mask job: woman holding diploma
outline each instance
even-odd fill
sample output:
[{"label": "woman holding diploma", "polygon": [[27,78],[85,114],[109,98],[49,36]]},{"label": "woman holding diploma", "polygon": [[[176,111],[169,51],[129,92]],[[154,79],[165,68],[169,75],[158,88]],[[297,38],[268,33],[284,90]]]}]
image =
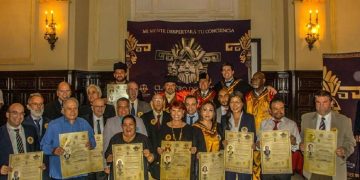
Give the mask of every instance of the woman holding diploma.
[{"label": "woman holding diploma", "polygon": [[[154,160],[154,155],[150,152],[151,146],[149,139],[144,135],[139,133],[136,133],[136,122],[135,118],[131,115],[128,115],[123,118],[122,125],[123,132],[118,133],[112,137],[109,143],[109,145],[105,153],[106,161],[111,164],[110,165],[111,169],[112,169],[113,156],[112,145],[117,144],[126,144],[141,143],[143,147],[144,166],[143,171],[144,169],[144,180],[148,180],[148,163],[152,163]],[[110,177],[111,179],[115,179],[114,177],[113,170],[111,170],[110,173]],[[127,166],[123,164],[125,163],[121,161],[121,162],[119,166]],[[119,168],[121,167],[116,167]]]},{"label": "woman holding diploma", "polygon": [[215,104],[209,101],[203,104],[200,108],[200,119],[193,124],[194,145],[197,148],[197,152],[217,152],[220,150],[221,132],[221,126],[216,121]]},{"label": "woman holding diploma", "polygon": [[[252,132],[254,133],[254,137],[256,137],[255,132],[255,126],[254,117],[244,111],[244,105],[243,94],[240,92],[236,91],[230,95],[229,102],[229,107],[230,107],[226,115],[222,116],[221,124],[223,133],[227,130],[234,131]],[[225,176],[226,180],[232,180],[239,179],[250,180],[252,176],[252,174],[248,174],[231,172],[226,171]],[[227,145],[227,141],[225,139],[223,142],[224,147],[228,146]],[[225,138],[224,133],[223,135]]]},{"label": "woman holding diploma", "polygon": [[[170,106],[170,114],[171,118],[170,122],[167,123],[161,128],[160,133],[157,151],[158,151],[159,155],[163,154],[164,152],[166,153],[168,149],[161,148],[161,141],[188,141],[192,142],[193,140],[193,136],[192,127],[184,122],[183,119],[185,111],[185,106],[182,102],[178,101],[174,101]],[[191,179],[195,178],[194,177],[194,172],[193,163],[191,163]],[[195,154],[196,152],[196,147],[190,147],[191,154]]]}]

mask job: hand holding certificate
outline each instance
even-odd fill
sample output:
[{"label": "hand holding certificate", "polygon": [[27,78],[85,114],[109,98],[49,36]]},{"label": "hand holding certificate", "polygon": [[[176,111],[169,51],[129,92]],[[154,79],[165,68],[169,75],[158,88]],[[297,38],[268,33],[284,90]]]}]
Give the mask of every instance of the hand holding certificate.
[{"label": "hand holding certificate", "polygon": [[254,142],[254,133],[250,132],[238,132],[226,131],[225,134],[225,139],[226,139],[228,143],[225,149],[225,170],[228,171],[239,173],[243,173],[250,174],[252,173],[253,157],[253,151],[252,146]]},{"label": "hand holding certificate", "polygon": [[161,146],[162,149],[164,150],[161,155],[160,176],[162,180],[173,179],[182,180],[186,180],[190,179],[191,154],[190,150],[192,146],[192,142],[182,141],[162,141]]},{"label": "hand holding certificate", "polygon": [[60,134],[60,148],[64,149],[64,153],[60,157],[62,176],[64,178],[85,174],[91,172],[90,155],[89,156],[90,151],[87,146],[89,142],[88,133],[89,132],[84,131],[80,132],[68,133]]},{"label": "hand holding certificate", "polygon": [[304,148],[305,146],[304,155],[304,170],[313,173],[330,176],[334,176],[336,171],[335,169],[336,153],[335,153],[337,145],[337,132],[335,129],[330,131],[317,130],[313,129],[306,129],[305,132],[304,142],[305,140]]},{"label": "hand holding certificate", "polygon": [[42,175],[43,167],[42,169],[43,163],[43,152],[29,152],[31,153],[12,154],[10,155],[9,160],[9,165],[12,169],[12,170],[8,175],[8,180],[19,180],[19,179],[23,180],[27,180],[42,179]]},{"label": "hand holding certificate", "polygon": [[263,131],[261,134],[261,158],[262,174],[292,174],[292,159],[291,148],[290,135],[289,131],[285,130],[275,130],[271,131]]},{"label": "hand holding certificate", "polygon": [[114,179],[117,180],[123,179],[142,180],[144,179],[143,148],[143,144],[141,143],[135,143],[133,144],[120,144],[112,145],[113,161],[113,169]]}]

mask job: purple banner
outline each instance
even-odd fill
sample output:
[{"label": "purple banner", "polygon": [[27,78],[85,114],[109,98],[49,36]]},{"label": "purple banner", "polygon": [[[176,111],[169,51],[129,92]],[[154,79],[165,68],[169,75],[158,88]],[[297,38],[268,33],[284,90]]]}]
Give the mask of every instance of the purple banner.
[{"label": "purple banner", "polygon": [[225,62],[229,62],[233,64],[235,68],[235,76],[240,78],[247,79],[248,73],[248,69],[245,65],[249,62],[251,54],[250,49],[250,44],[251,40],[250,33],[250,20],[240,20],[236,21],[189,22],[171,22],[159,21],[137,22],[128,22],[128,28],[129,36],[126,42],[126,61],[130,71],[129,75],[130,79],[139,83],[141,92],[146,100],[155,92],[161,91],[166,75],[172,75],[178,77],[178,89],[190,88],[197,85],[198,79],[198,75],[203,72],[208,72],[214,84],[221,79],[221,64]]},{"label": "purple banner", "polygon": [[[345,53],[341,54],[323,54],[324,61],[323,74],[323,88],[331,93],[335,100],[334,109],[335,110],[351,118],[353,122],[354,128],[354,134],[359,131],[359,117],[356,117],[356,110],[357,104],[360,99],[360,53]],[[352,156],[349,157],[347,162],[348,172],[348,179],[359,179],[360,169],[359,163],[360,159],[359,154],[359,143],[358,141],[356,146],[355,151]]]}]

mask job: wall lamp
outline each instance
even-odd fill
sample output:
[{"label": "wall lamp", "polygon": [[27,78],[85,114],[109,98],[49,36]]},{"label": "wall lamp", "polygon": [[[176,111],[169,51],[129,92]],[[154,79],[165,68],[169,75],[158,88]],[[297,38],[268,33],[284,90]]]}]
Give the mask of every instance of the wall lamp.
[{"label": "wall lamp", "polygon": [[313,44],[319,39],[319,30],[320,26],[318,22],[318,10],[316,10],[316,16],[315,23],[312,22],[312,10],[310,10],[309,13],[309,21],[307,25],[306,24],[307,29],[307,33],[305,39],[308,44],[309,51],[310,50],[313,48]]},{"label": "wall lamp", "polygon": [[49,21],[47,16],[49,12],[45,11],[46,20],[45,18],[46,31],[44,37],[45,41],[46,39],[50,45],[50,49],[53,50],[55,48],[55,44],[58,39],[58,37],[56,35],[56,22],[54,20],[54,14],[52,10],[51,11],[51,20]]}]

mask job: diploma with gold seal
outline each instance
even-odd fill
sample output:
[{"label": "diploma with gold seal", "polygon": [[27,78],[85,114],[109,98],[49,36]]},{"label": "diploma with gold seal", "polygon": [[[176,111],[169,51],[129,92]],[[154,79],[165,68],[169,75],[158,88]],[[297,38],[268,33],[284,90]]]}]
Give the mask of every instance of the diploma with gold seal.
[{"label": "diploma with gold seal", "polygon": [[304,137],[304,170],[313,173],[330,176],[334,176],[336,171],[336,153],[335,153],[337,146],[337,130],[335,129],[329,131],[310,129],[306,129]]},{"label": "diploma with gold seal", "polygon": [[260,151],[261,155],[261,165],[263,174],[292,174],[292,154],[291,149],[290,134],[288,130],[273,130],[271,131],[265,131],[261,132],[261,147]]},{"label": "diploma with gold seal", "polygon": [[225,139],[226,139],[228,143],[224,150],[225,158],[224,156],[225,166],[225,170],[227,171],[239,173],[252,174],[253,156],[253,151],[252,146],[254,143],[254,134],[255,133],[243,131],[245,132],[239,132],[225,131]]},{"label": "diploma with gold seal", "polygon": [[96,172],[105,170],[104,169],[104,160],[105,162],[103,155],[103,135],[101,134],[95,134],[94,136],[96,143],[96,148],[95,148],[91,150],[90,151],[91,168],[91,172]]},{"label": "diploma with gold seal", "polygon": [[224,166],[224,153],[225,152],[222,151],[218,152],[199,152],[199,176],[199,180],[211,180],[209,179],[223,180],[225,179]]},{"label": "diploma with gold seal", "polygon": [[162,141],[161,144],[161,148],[163,149],[163,153],[161,154],[160,169],[160,179],[165,180],[175,180],[173,179],[180,180],[189,180],[190,178],[191,156],[191,152],[190,150],[192,146],[192,142],[188,141]]},{"label": "diploma with gold seal", "polygon": [[128,95],[126,91],[127,89],[127,84],[107,84],[107,96],[109,104],[117,105],[116,104],[116,102],[119,98],[124,97],[128,98]]},{"label": "diploma with gold seal", "polygon": [[64,149],[64,153],[60,157],[61,169],[62,177],[65,178],[79,175],[84,174],[91,172],[90,150],[85,145],[89,142],[88,133],[86,130],[81,132],[77,132],[60,134],[59,138],[60,146]]},{"label": "diploma with gold seal", "polygon": [[116,144],[112,145],[113,163],[113,171],[114,179],[117,180],[123,179],[136,180],[144,180],[144,176],[143,147],[142,143],[135,143],[133,144]]},{"label": "diploma with gold seal", "polygon": [[42,174],[43,168],[42,170],[43,160],[43,153],[42,151],[40,152],[34,152],[15,154],[10,154],[9,161],[9,166],[10,168],[11,166],[12,170],[8,175],[8,180],[27,180],[42,179]]}]

